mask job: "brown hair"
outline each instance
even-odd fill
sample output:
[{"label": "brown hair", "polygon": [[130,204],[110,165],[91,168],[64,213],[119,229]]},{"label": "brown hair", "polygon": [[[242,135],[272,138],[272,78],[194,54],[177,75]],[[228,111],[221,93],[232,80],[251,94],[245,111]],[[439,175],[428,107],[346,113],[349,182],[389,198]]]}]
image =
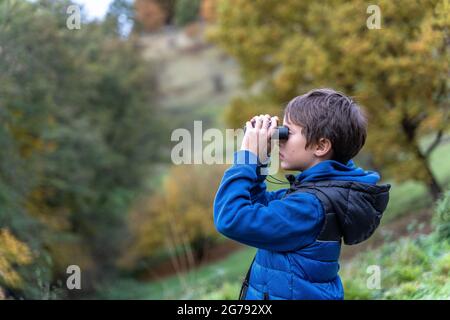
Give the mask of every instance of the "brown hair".
[{"label": "brown hair", "polygon": [[345,164],[357,154],[363,146],[365,142],[367,134],[367,119],[363,111],[350,97],[331,89],[323,88],[325,89],[314,89],[303,95],[296,97],[289,102],[285,110],[285,115],[289,121],[302,127],[302,134],[306,137],[306,148],[312,143],[317,143],[322,137],[331,140],[333,154],[332,159]]}]

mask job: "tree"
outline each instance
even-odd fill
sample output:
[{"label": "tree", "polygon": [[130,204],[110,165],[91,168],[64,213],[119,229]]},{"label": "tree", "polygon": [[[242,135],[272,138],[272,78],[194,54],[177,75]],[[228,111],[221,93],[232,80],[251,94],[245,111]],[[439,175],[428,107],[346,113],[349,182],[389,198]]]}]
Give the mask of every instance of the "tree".
[{"label": "tree", "polygon": [[[114,275],[116,258],[122,251],[127,230],[125,224],[129,207],[142,191],[148,192],[146,185],[156,163],[162,161],[160,142],[167,133],[154,104],[154,74],[152,65],[144,60],[135,38],[120,38],[114,30],[109,30],[107,23],[83,23],[80,30],[69,30],[66,26],[66,9],[72,2],[10,0],[0,4],[0,51],[0,148],[0,225],[2,229],[7,227],[15,237],[27,245],[35,257],[32,263],[19,270],[25,286],[21,290],[13,288],[19,297],[39,299],[42,293],[34,289],[41,283],[54,284],[64,276],[68,264],[78,264],[86,281],[83,292],[89,292],[97,282]],[[34,273],[41,269],[39,277]]]},{"label": "tree", "polygon": [[[137,28],[134,25],[135,17],[134,2],[131,0],[114,0],[109,6],[108,11],[106,16],[106,20],[105,25],[115,30],[117,34],[121,35],[125,35],[130,32],[133,28]],[[111,23],[111,26],[107,25]]]},{"label": "tree", "polygon": [[[369,133],[367,146],[375,164],[387,174],[399,180],[416,179],[426,183],[431,194],[435,200],[441,192],[441,188],[429,165],[430,154],[440,142],[449,127],[448,80],[449,47],[448,20],[449,2],[445,0],[423,1],[378,1],[382,17],[381,29],[368,29],[366,22],[369,16],[366,11],[370,3],[362,0],[348,1],[335,0],[326,2],[288,0],[283,2],[272,0],[266,1],[218,0],[217,23],[210,32],[211,38],[237,59],[241,66],[244,79],[248,86],[258,83],[264,92],[275,104],[284,103],[314,87],[333,87],[352,96],[367,109],[369,116]],[[428,146],[422,147],[420,138],[426,135],[435,137]],[[241,118],[234,126],[244,123],[246,119]],[[249,94],[248,103],[256,98]]]},{"label": "tree", "polygon": [[157,31],[165,25],[172,24],[174,19],[175,14],[176,0],[135,0],[135,11],[136,19],[139,25],[138,29],[140,29],[149,32]]},{"label": "tree", "polygon": [[202,0],[201,2],[200,11],[200,15],[205,21],[210,23],[215,21],[216,19],[216,9],[217,0]]},{"label": "tree", "polygon": [[200,0],[177,0],[175,7],[175,23],[179,26],[183,26],[195,21],[198,19],[200,12]]},{"label": "tree", "polygon": [[135,5],[136,17],[136,21],[138,24],[140,29],[144,31],[149,32],[157,31],[165,25],[167,17],[167,13],[158,1],[154,0],[136,0]]}]

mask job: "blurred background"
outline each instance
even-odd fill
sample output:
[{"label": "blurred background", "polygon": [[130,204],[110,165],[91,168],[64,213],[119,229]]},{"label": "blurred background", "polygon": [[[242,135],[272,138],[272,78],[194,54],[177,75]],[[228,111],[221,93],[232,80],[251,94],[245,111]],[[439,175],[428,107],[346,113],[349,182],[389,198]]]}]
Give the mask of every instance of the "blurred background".
[{"label": "blurred background", "polygon": [[[201,120],[204,128],[239,128],[255,114],[267,113],[281,117],[287,101],[315,87],[329,87],[345,92],[361,104],[369,115],[369,140],[354,162],[365,169],[380,171],[384,183],[392,183],[391,200],[379,228],[370,240],[357,246],[343,246],[340,271],[347,299],[450,299],[450,228],[449,21],[450,9],[449,0],[413,1],[377,1],[380,17],[379,28],[369,28],[369,2],[361,0],[346,1],[274,0],[110,0],[100,1],[0,0],[0,299],[235,299],[255,250],[220,236],[213,225],[212,203],[226,165],[174,165],[171,161],[171,132],[178,127],[192,131],[194,120]],[[67,288],[67,268],[73,264],[81,269],[81,290]],[[381,267],[381,288],[369,290],[367,283],[371,264]],[[70,28],[68,8],[75,4],[82,10],[79,28]],[[286,187],[267,182],[268,191]],[[279,172],[276,177],[282,180],[287,172]]]}]

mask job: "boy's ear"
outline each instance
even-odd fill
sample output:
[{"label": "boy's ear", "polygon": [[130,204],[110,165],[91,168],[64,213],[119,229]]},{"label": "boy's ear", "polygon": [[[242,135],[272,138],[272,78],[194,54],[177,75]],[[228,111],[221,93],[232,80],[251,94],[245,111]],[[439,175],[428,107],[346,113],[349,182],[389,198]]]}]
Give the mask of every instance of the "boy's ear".
[{"label": "boy's ear", "polygon": [[318,157],[324,157],[326,156],[332,152],[332,145],[330,140],[325,138],[320,138],[316,145],[315,152],[314,150],[314,155]]}]

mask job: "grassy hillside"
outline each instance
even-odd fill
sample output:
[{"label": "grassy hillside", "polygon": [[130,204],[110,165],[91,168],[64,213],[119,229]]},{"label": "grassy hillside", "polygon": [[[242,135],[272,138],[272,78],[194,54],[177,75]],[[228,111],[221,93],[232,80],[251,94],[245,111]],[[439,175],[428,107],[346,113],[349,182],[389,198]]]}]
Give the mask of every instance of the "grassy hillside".
[{"label": "grassy hillside", "polygon": [[[414,240],[407,238],[388,243],[375,250],[370,249],[366,254],[359,254],[349,261],[342,263],[341,273],[346,290],[346,298],[351,299],[382,298],[419,298],[442,297],[446,290],[450,292],[446,279],[450,266],[450,248],[448,242],[442,241],[436,241],[435,234],[421,236]],[[134,279],[122,279],[111,286],[107,286],[100,289],[100,297],[110,299],[235,299],[239,291],[242,278],[246,272],[255,252],[254,248],[247,248],[230,255],[222,260],[200,268],[184,275],[175,276],[149,283],[141,282]],[[383,228],[389,226],[401,217],[410,214],[411,227],[414,223],[414,216],[418,211],[428,208],[432,208],[433,204],[423,185],[413,182],[406,182],[401,184],[394,184],[391,193],[391,199],[381,226],[377,233],[382,234]],[[450,179],[450,164],[447,160],[450,153],[450,143],[438,147],[432,156],[432,168],[438,175],[440,182],[447,185]],[[368,275],[366,271],[366,267],[373,264],[382,265],[387,272],[383,276],[384,291],[372,291],[365,289],[365,282]],[[412,227],[408,229],[412,235],[416,233]],[[343,252],[350,247],[344,245]]]},{"label": "grassy hillside", "polygon": [[239,281],[246,272],[249,265],[256,251],[254,248],[248,248],[237,252],[218,262],[200,268],[182,276],[173,276],[169,278],[149,283],[144,283],[130,279],[125,279],[118,282],[113,286],[101,289],[100,298],[109,299],[210,299],[221,299],[222,297],[226,299],[236,299],[239,291]]},{"label": "grassy hillside", "polygon": [[[434,233],[426,236],[421,236],[417,239],[403,238],[397,241],[384,245],[377,250],[365,253],[349,262],[342,265],[341,275],[344,285],[346,299],[450,299],[450,241],[439,241]],[[379,289],[369,289],[367,285],[368,279],[372,272],[369,267],[374,265],[379,267],[381,278]]]},{"label": "grassy hillside", "polygon": [[[450,299],[450,234],[450,190],[445,200],[440,203],[434,217],[435,231],[428,235],[422,235],[416,238],[406,237],[361,254],[352,259],[341,264],[340,274],[344,283],[346,299]],[[172,277],[152,283],[140,283],[134,280],[123,280],[108,288],[103,288],[101,298],[127,299],[236,299],[240,288],[241,279],[245,274],[255,252],[251,247],[239,251],[220,261],[198,269],[181,277]],[[380,288],[368,289],[366,283],[369,276],[368,267],[374,265],[379,266],[381,273]]]}]

